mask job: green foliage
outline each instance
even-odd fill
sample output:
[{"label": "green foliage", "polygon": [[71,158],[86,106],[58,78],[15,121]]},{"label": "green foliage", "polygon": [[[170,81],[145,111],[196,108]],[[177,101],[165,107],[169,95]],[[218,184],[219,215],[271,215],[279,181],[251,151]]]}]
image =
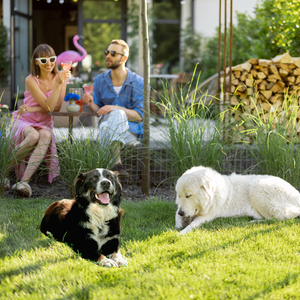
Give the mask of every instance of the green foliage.
[{"label": "green foliage", "polygon": [[[257,43],[261,42],[261,47],[257,53],[262,55],[266,58],[271,58],[279,54],[282,54],[289,51],[292,56],[299,56],[300,38],[299,17],[300,1],[298,0],[289,1],[279,0],[264,0],[261,5],[256,7],[255,14],[256,23],[258,30],[257,34],[259,38]],[[252,35],[253,35],[255,30],[254,29]]]},{"label": "green foliage", "polygon": [[9,42],[8,33],[6,27],[2,24],[4,23],[0,23],[0,86],[7,86],[8,82],[9,71],[10,67],[9,50],[8,45],[9,47]]},{"label": "green foliage", "polygon": [[120,268],[102,268],[91,262],[81,259],[67,246],[44,236],[38,229],[46,208],[54,201],[50,199],[1,199],[0,224],[0,299],[90,299],[255,299],[298,299],[300,285],[299,272],[300,259],[298,237],[300,233],[300,219],[281,221],[270,220],[251,224],[249,217],[217,219],[206,224],[185,236],[181,236],[173,227],[176,208],[174,202],[156,201],[133,202],[124,200],[121,205],[125,212],[122,220],[121,253],[128,259],[128,267]]},{"label": "green foliage", "polygon": [[[183,39],[183,48],[181,52],[181,54],[183,62],[183,72],[189,72],[194,69],[194,67],[200,63],[202,38],[201,34],[196,33],[194,29],[190,26],[186,26],[186,28],[182,30],[181,35]],[[202,69],[201,64],[200,67]]]},{"label": "green foliage", "polygon": [[[153,39],[152,50],[153,64],[164,64],[164,73],[172,73],[174,69],[178,69],[179,56],[180,38],[180,24],[172,24],[162,23],[158,21],[155,25],[153,32]],[[180,1],[174,0],[167,0],[165,1],[154,1],[153,6],[153,14],[156,20],[158,19],[175,20],[180,20],[181,5]]]},{"label": "green foliage", "polygon": [[[92,55],[92,65],[98,60],[100,64],[100,68],[105,66],[105,56],[103,52],[109,45],[112,39],[117,39],[121,38],[121,31],[120,24],[96,23],[85,23],[83,31],[84,35],[84,47],[88,54]],[[84,18],[95,19],[93,20],[110,19],[116,19],[116,16],[121,16],[121,2],[113,1],[102,1],[100,5],[98,1],[84,1],[83,6]]]}]

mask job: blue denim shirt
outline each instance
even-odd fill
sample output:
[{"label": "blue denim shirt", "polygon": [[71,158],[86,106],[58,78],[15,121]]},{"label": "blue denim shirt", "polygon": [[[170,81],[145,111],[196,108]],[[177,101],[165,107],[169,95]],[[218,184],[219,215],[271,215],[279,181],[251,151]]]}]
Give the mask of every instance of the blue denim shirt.
[{"label": "blue denim shirt", "polygon": [[[111,70],[98,75],[95,79],[94,84],[94,103],[100,107],[107,105],[116,105],[120,106],[137,111],[143,119],[143,97],[144,79],[136,74],[127,69],[127,77],[118,95],[114,89],[111,79]],[[129,121],[129,131],[135,134],[139,135],[143,135],[143,122],[133,122]]]}]

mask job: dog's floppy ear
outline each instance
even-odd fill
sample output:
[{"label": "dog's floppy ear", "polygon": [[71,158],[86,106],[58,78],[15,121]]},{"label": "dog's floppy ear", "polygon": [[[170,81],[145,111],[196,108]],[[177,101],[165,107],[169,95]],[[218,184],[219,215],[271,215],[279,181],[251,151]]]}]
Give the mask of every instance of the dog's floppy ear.
[{"label": "dog's floppy ear", "polygon": [[207,169],[201,177],[202,185],[201,187],[204,191],[209,197],[211,200],[214,196],[214,185],[213,174],[211,169]]},{"label": "dog's floppy ear", "polygon": [[214,188],[215,190],[214,182],[210,176],[209,177],[210,174],[206,172],[203,174],[202,172],[202,174],[199,187],[201,190],[200,195],[204,195],[201,197],[199,197],[200,204],[203,212],[207,212],[211,206],[213,202],[214,198]]},{"label": "dog's floppy ear", "polygon": [[209,197],[210,198],[214,197],[213,196],[213,184],[210,180],[206,180],[201,187],[204,191]]},{"label": "dog's floppy ear", "polygon": [[77,196],[83,193],[84,189],[85,174],[84,173],[80,173],[75,180],[74,185],[75,198],[77,198]]},{"label": "dog's floppy ear", "polygon": [[115,176],[115,183],[116,189],[117,193],[116,191],[116,196],[117,198],[121,198],[122,194],[122,186],[119,180],[118,175],[119,175],[118,171],[113,171],[113,172]]}]

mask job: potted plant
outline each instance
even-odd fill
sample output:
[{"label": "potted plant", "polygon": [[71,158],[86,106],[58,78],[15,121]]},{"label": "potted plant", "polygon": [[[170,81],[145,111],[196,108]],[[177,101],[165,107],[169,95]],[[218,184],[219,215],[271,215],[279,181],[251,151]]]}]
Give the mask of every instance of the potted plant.
[{"label": "potted plant", "polygon": [[69,93],[65,96],[64,100],[67,101],[71,102],[70,103],[66,108],[68,112],[79,112],[80,108],[81,108],[80,105],[76,104],[76,100],[77,102],[80,98],[81,97],[77,94]]}]

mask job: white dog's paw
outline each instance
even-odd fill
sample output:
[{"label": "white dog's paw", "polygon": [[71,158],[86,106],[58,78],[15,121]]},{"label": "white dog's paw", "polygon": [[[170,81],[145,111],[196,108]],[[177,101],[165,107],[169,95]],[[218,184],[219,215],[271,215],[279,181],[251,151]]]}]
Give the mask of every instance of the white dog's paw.
[{"label": "white dog's paw", "polygon": [[186,228],[179,232],[180,235],[184,235],[192,231],[193,231],[194,228],[190,225],[189,224]]},{"label": "white dog's paw", "polygon": [[183,228],[184,227],[180,224],[181,225],[175,224],[175,229],[177,229],[178,230]]},{"label": "white dog's paw", "polygon": [[107,268],[114,267],[119,267],[118,263],[111,259],[107,258],[103,258],[99,263],[98,261],[98,265],[105,267],[109,267]]}]

